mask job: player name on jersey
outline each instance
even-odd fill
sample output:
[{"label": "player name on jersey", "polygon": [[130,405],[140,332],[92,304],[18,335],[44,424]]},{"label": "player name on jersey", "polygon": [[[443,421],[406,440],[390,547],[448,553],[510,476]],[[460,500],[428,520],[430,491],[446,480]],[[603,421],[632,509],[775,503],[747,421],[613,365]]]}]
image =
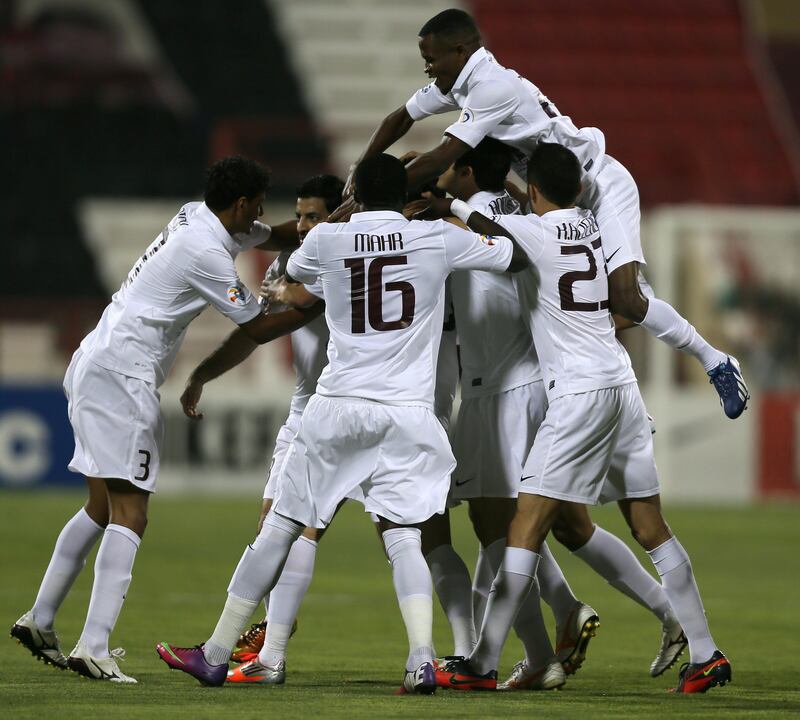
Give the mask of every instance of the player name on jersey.
[{"label": "player name on jersey", "polygon": [[564,222],[556,226],[558,240],[578,240],[596,233],[600,230],[594,216],[590,216],[585,218],[576,224],[568,223]]},{"label": "player name on jersey", "polygon": [[404,249],[402,234],[397,232],[386,235],[359,233],[355,234],[354,239],[354,252],[391,252],[400,249]]}]

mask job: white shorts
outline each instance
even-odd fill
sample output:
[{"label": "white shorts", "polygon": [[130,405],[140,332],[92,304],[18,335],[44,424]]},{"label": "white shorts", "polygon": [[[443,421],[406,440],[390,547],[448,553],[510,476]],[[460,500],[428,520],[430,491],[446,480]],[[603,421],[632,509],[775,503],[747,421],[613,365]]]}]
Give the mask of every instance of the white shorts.
[{"label": "white shorts", "polygon": [[430,409],[422,407],[395,406],[351,398],[333,398],[314,395],[303,414],[298,432],[286,455],[275,490],[274,511],[308,526],[327,527],[341,499],[351,497],[363,503],[367,511],[399,524],[407,525],[419,523],[444,510],[452,472],[455,463],[445,431]]},{"label": "white shorts", "polygon": [[160,464],[160,446],[163,439],[163,422],[160,410],[159,395],[154,385],[141,379],[129,377],[106,369],[88,360],[79,349],[73,356],[64,380],[64,388],[68,403],[68,413],[75,440],[75,453],[68,466],[69,470],[94,478],[127,480],[137,487],[148,492],[154,492]]},{"label": "white shorts", "polygon": [[523,465],[531,450],[535,437],[545,415],[547,401],[542,380],[503,392],[462,400],[453,435],[453,449],[457,462],[451,484],[451,499],[455,501],[482,497],[517,498]]},{"label": "white shorts", "polygon": [[276,436],[274,449],[268,472],[268,477],[263,496],[264,499],[273,499],[275,496],[275,488],[278,476],[289,447],[299,428],[302,415],[302,411],[297,411],[291,410],[285,422],[281,427]]},{"label": "white shorts", "polygon": [[653,452],[652,436],[647,414],[637,383],[561,397],[552,400],[523,470],[523,480],[520,491],[583,504],[605,503],[627,498],[650,497],[660,492]]},{"label": "white shorts", "polygon": [[627,169],[611,156],[605,155],[601,161],[602,165],[594,180],[577,200],[579,206],[591,209],[598,223],[602,237],[603,250],[606,258],[609,274],[621,266],[633,261],[644,264],[640,233],[641,218],[639,193],[635,181]]}]

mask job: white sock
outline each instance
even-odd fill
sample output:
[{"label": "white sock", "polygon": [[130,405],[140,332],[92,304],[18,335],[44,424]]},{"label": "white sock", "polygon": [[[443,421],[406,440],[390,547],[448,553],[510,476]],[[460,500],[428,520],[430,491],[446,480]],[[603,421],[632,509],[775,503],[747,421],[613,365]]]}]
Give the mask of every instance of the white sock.
[{"label": "white sock", "polygon": [[104,530],[102,526],[93,521],[82,507],[66,524],[59,535],[32,610],[34,620],[43,631],[52,631],[55,615],[80,572],[85,565],[87,557]]},{"label": "white sock", "polygon": [[478,642],[470,658],[472,666],[480,675],[497,669],[501,652],[509,631],[525,598],[533,585],[540,557],[537,553],[522,548],[506,547],[503,560],[493,583],[486,609],[485,617]]},{"label": "white sock", "polygon": [[537,572],[537,578],[542,599],[549,605],[554,615],[557,626],[562,626],[579,601],[572,591],[560,567],[549,549],[545,541],[540,548],[541,559]]},{"label": "white sock", "polygon": [[472,612],[472,598],[469,571],[461,558],[450,544],[445,544],[437,547],[425,557],[431,574],[436,591],[452,630],[454,641],[454,655],[468,657],[477,641]]},{"label": "white sock", "polygon": [[105,530],[96,559],[94,570],[95,574],[90,603],[81,639],[92,657],[101,658],[109,658],[108,640],[117,620],[132,578],[132,570],[135,558],[141,539],[132,529],[116,524],[109,524]]},{"label": "white sock", "polygon": [[312,579],[318,542],[301,535],[292,546],[277,584],[270,593],[270,602],[268,610],[268,622],[265,642],[259,654],[259,663],[272,667],[284,660],[292,626]]},{"label": "white sock", "polygon": [[204,654],[208,662],[215,665],[226,663],[237,640],[246,626],[253,612],[267,592],[272,590],[278,580],[292,545],[302,532],[304,526],[270,511],[265,519],[260,533],[252,545],[247,546],[234,573],[228,588],[228,598],[213,634],[204,645]]},{"label": "white sock", "polygon": [[485,550],[482,545],[479,545],[479,551],[473,578],[472,590],[473,620],[477,638],[483,620],[486,604],[494,577],[494,573],[491,568],[488,557]]},{"label": "white sock", "polygon": [[697,358],[707,372],[727,360],[727,355],[716,349],[707,342],[686,319],[681,316],[671,305],[657,298],[649,298],[649,305],[645,317],[640,324],[656,337],[672,347],[690,354]]},{"label": "white sock", "polygon": [[695,663],[703,662],[709,659],[717,649],[710,632],[697,585],[694,578],[689,556],[676,537],[672,538],[648,553],[662,579],[663,587],[676,617],[680,623],[688,640],[690,653],[690,662]]},{"label": "white sock", "polygon": [[265,620],[268,616],[269,612],[270,597],[270,593],[268,593],[263,597],[263,602],[265,610],[265,616],[264,614]]},{"label": "white sock", "polygon": [[431,577],[421,550],[421,534],[418,528],[396,528],[384,531],[382,535],[387,555],[392,566],[394,586],[409,640],[409,654],[406,664],[406,670],[413,670],[425,662],[432,662],[434,657],[432,630],[432,590]]},{"label": "white sock", "polygon": [[672,611],[667,597],[661,585],[645,570],[632,551],[622,540],[596,525],[592,537],[581,547],[572,553],[584,561],[613,587],[654,613],[663,624],[672,618]]}]

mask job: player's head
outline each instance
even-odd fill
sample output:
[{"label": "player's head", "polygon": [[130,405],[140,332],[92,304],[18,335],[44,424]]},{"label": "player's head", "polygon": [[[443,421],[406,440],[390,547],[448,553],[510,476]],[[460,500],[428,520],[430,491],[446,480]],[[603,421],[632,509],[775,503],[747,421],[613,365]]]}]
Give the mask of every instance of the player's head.
[{"label": "player's head", "polygon": [[500,141],[486,137],[476,146],[457,159],[451,167],[439,178],[438,186],[456,198],[466,200],[479,191],[484,191],[500,193],[504,191],[504,183],[510,169],[511,161],[511,148]]},{"label": "player's head", "polygon": [[301,242],[312,228],[321,222],[325,222],[332,211],[341,204],[344,184],[336,175],[315,175],[298,186],[296,206],[297,229]]},{"label": "player's head", "polygon": [[406,196],[407,174],[403,163],[395,157],[384,152],[367,158],[361,161],[356,168],[354,175],[355,191],[355,200],[368,210],[375,209],[389,209],[398,210],[403,208]]},{"label": "player's head", "polygon": [[441,12],[426,22],[419,32],[419,45],[420,53],[425,63],[425,73],[436,82],[437,87],[445,94],[451,90],[459,74],[470,57],[482,44],[480,33],[472,17],[466,12],[456,9],[449,9]]},{"label": "player's head", "polygon": [[541,214],[551,209],[553,205],[559,208],[573,207],[581,189],[581,166],[577,156],[561,144],[539,142],[528,160],[528,190],[534,212]]},{"label": "player's head", "polygon": [[204,198],[206,205],[219,217],[228,231],[232,234],[250,231],[256,219],[263,213],[262,204],[269,188],[270,178],[268,170],[252,160],[237,156],[223,158],[215,163],[207,170]]}]

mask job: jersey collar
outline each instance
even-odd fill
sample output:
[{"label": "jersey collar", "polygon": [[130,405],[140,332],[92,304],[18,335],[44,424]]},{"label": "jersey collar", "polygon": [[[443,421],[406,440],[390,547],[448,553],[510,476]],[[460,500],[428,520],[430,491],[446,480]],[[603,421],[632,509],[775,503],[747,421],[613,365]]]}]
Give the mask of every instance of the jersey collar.
[{"label": "jersey collar", "polygon": [[462,88],[467,82],[470,76],[477,65],[484,60],[487,60],[491,57],[484,47],[481,47],[472,54],[460,73],[455,82],[451,91]]},{"label": "jersey collar", "polygon": [[230,252],[234,253],[241,249],[241,247],[225,228],[219,219],[204,202],[198,210],[198,214],[210,228],[216,238],[220,240],[223,246]]},{"label": "jersey collar", "polygon": [[406,218],[400,212],[385,210],[378,211],[367,211],[355,213],[351,216],[350,222],[366,222],[378,220],[399,220],[406,221]]}]

